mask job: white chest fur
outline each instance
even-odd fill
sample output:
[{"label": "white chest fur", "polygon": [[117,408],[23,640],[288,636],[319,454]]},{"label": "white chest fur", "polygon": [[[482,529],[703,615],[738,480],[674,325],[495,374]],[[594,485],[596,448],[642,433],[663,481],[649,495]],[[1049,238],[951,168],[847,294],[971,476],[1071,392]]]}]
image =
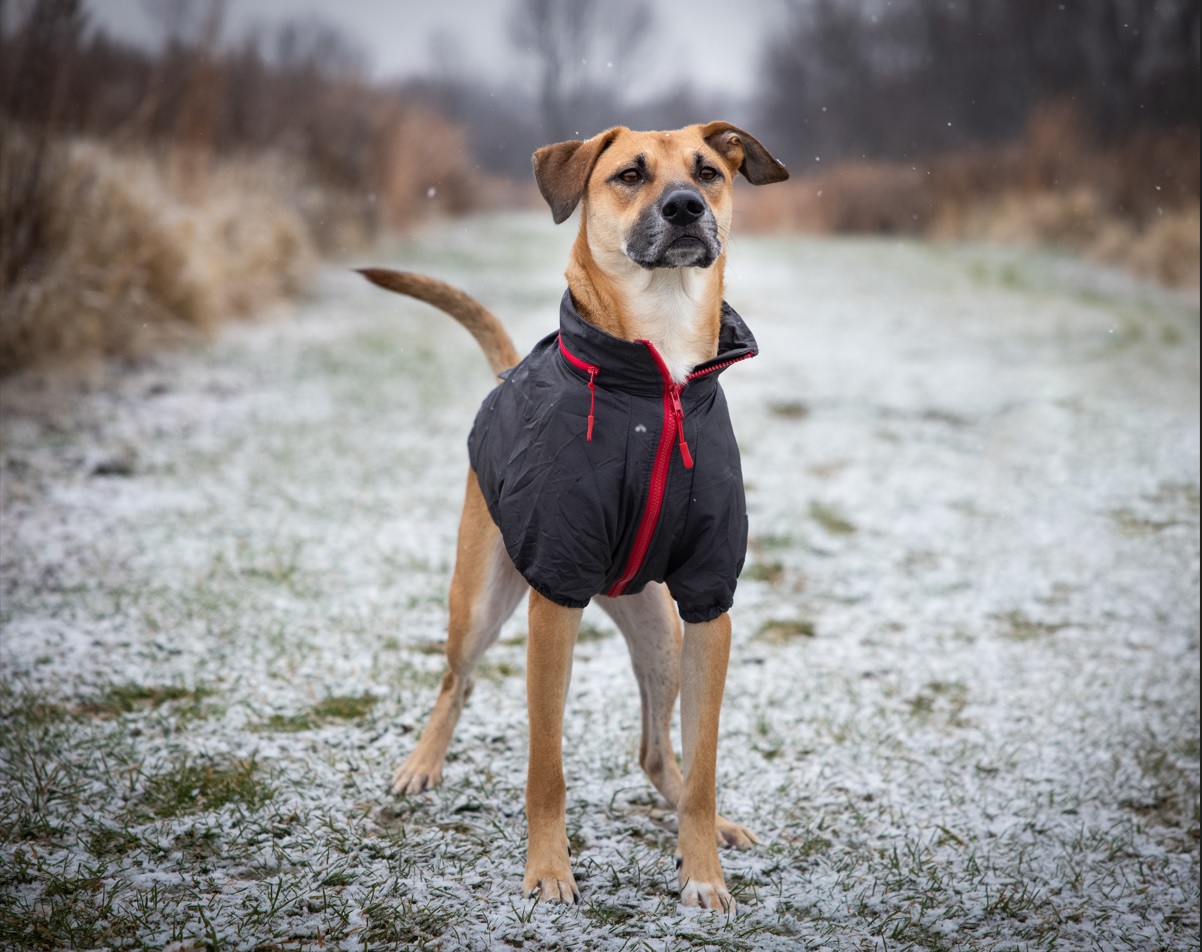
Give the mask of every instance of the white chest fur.
[{"label": "white chest fur", "polygon": [[627,271],[620,283],[630,316],[636,328],[634,336],[651,340],[667,366],[674,382],[683,383],[689,373],[696,365],[713,356],[712,328],[706,318],[706,308],[712,274],[708,269],[692,268],[663,268],[649,271],[642,269]]}]

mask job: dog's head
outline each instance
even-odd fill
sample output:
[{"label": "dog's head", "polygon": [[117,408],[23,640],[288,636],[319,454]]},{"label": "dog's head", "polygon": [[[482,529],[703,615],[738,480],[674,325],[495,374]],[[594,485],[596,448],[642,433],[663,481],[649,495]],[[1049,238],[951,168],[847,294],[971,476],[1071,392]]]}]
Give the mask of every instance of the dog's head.
[{"label": "dog's head", "polygon": [[740,172],[755,186],[785,180],[789,173],[753,136],[723,121],[666,132],[635,132],[623,127],[611,128],[588,140],[564,142],[543,147],[534,154],[535,178],[557,224],[567,219],[582,200],[589,245],[596,256],[621,255],[643,268],[709,267],[722,255],[731,220],[733,178]]}]

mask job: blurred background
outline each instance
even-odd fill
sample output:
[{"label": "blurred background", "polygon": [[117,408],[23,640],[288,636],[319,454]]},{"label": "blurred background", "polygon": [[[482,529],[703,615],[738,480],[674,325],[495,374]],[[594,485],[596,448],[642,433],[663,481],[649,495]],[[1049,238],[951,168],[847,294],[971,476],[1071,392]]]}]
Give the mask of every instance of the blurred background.
[{"label": "blurred background", "polygon": [[361,254],[387,234],[436,217],[540,206],[530,173],[530,152],[545,142],[587,137],[613,124],[664,129],[722,117],[749,129],[792,169],[792,182],[764,191],[740,187],[736,229],[910,235],[941,241],[1034,242],[1062,247],[1168,285],[1196,289],[1199,278],[1199,0],[690,0],[442,0],[432,3],[349,0],[340,4],[273,0],[0,0],[0,373],[82,355],[132,356],[303,291],[319,260]]}]

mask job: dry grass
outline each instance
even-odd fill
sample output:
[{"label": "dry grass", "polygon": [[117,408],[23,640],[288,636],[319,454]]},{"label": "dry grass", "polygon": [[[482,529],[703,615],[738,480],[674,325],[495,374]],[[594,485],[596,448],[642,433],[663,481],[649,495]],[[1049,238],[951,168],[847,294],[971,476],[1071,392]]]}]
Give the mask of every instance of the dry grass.
[{"label": "dry grass", "polygon": [[[190,331],[205,332],[227,314],[248,313],[267,302],[300,289],[315,257],[305,222],[280,194],[289,174],[270,160],[240,161],[209,165],[204,176],[188,175],[186,188],[178,175],[178,155],[171,161],[157,161],[145,155],[126,155],[93,141],[56,145],[54,171],[26,201],[37,206],[24,211],[40,223],[41,246],[4,294],[0,323],[0,373],[48,359],[83,354],[129,356]],[[3,140],[3,169],[13,175],[29,157],[30,141],[14,135]]]},{"label": "dry grass", "polygon": [[0,115],[0,374],[41,362],[96,355],[135,356],[160,343],[206,330],[226,317],[258,311],[266,302],[298,292],[317,257],[358,253],[386,231],[407,228],[437,213],[458,213],[496,203],[500,190],[471,165],[462,128],[391,89],[370,84],[351,44],[318,23],[284,25],[280,37],[296,46],[292,60],[276,61],[263,35],[235,48],[216,45],[222,4],[208,4],[207,20],[171,39],[157,54],[121,45],[88,28],[86,15],[74,0],[21,7],[0,31]]},{"label": "dry grass", "polygon": [[1166,213],[1128,241],[1121,232],[1112,237],[1104,233],[1092,250],[1094,255],[1101,260],[1125,263],[1136,271],[1175,286],[1198,287],[1200,282],[1200,205],[1196,202],[1184,210]]},{"label": "dry grass", "polygon": [[1056,245],[1080,251],[1092,259],[1120,266],[1169,286],[1187,287],[1199,285],[1199,207],[1197,200],[1183,208],[1165,211],[1143,226],[1109,211],[1096,191],[1084,186],[1067,191],[1042,191],[1029,195],[1010,193],[968,209],[951,225],[945,222],[935,231],[938,236],[952,238],[964,237],[1006,243],[1036,243]]},{"label": "dry grass", "polygon": [[[145,148],[119,150],[105,142],[49,140],[40,153],[31,139],[15,134],[0,141],[0,181],[6,184],[5,221],[19,220],[31,235],[30,248],[13,267],[14,280],[0,283],[0,374],[45,361],[97,355],[129,357],[196,332],[206,333],[224,318],[252,313],[274,300],[301,292],[318,256],[348,255],[369,246],[386,230],[403,228],[434,215],[523,203],[527,191],[507,188],[468,169],[460,129],[438,118],[413,112],[383,118],[393,126],[392,139],[380,147],[375,185],[355,192],[317,182],[297,160],[268,152],[234,159],[174,148],[157,157]],[[32,188],[13,183],[35,162],[43,169]],[[16,245],[6,233],[4,253],[12,258]]]},{"label": "dry grass", "polygon": [[845,161],[822,173],[808,172],[786,186],[767,191],[749,190],[740,198],[737,228],[756,231],[805,231],[813,233],[915,234],[945,240],[963,239],[1062,246],[1174,286],[1197,286],[1199,279],[1199,137],[1197,128],[1135,135],[1116,145],[1100,146],[1090,137],[1071,104],[1051,103],[1035,112],[1020,143],[905,162]]}]

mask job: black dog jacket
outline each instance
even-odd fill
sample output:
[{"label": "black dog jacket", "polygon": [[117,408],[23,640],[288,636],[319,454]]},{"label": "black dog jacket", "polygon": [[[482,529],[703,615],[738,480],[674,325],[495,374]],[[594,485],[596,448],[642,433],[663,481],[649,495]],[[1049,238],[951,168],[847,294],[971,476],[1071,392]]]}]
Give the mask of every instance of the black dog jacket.
[{"label": "black dog jacket", "polygon": [[673,382],[661,357],[650,341],[627,341],[605,333],[582,319],[566,291],[560,307],[560,332],[544,338],[484,401],[469,437],[469,456],[491,515],[501,531],[508,554],[525,579],[546,598],[568,607],[584,607],[594,595],[635,594],[651,581],[665,581],[684,621],[710,621],[730,608],[747,547],[747,518],[739,455],[718,375],[728,366],[758,353],[753,335],[732,308],[723,303],[718,356],[697,366],[682,386]]}]

